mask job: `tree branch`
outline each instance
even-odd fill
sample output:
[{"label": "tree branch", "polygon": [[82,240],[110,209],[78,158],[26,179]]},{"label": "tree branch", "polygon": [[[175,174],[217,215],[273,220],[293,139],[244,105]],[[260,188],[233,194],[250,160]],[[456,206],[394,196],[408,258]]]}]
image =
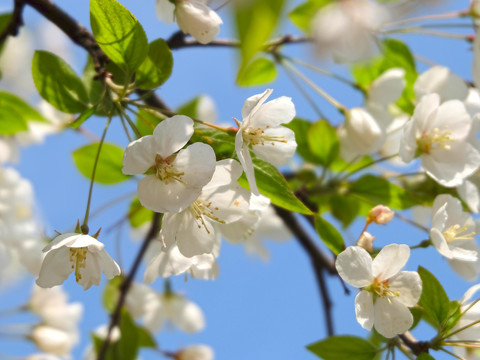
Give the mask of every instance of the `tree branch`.
[{"label": "tree branch", "polygon": [[430,343],[425,341],[419,341],[408,331],[406,332],[398,335],[398,336],[405,345],[411,350],[413,354],[417,356],[421,353],[429,353]]},{"label": "tree branch", "polygon": [[0,34],[0,45],[1,47],[9,35],[14,36],[18,35],[20,27],[24,25],[23,18],[23,11],[25,4],[24,0],[14,0],[14,8],[12,12],[11,18],[9,22],[5,28]]},{"label": "tree branch", "polygon": [[121,313],[126,297],[142,259],[151,242],[159,232],[161,214],[157,213],[156,212],[152,220],[151,226],[144,240],[141,248],[137,255],[130,271],[125,279],[119,287],[120,293],[116,306],[111,316],[107,334],[97,356],[97,360],[104,360],[109,346],[113,328],[119,324]]}]

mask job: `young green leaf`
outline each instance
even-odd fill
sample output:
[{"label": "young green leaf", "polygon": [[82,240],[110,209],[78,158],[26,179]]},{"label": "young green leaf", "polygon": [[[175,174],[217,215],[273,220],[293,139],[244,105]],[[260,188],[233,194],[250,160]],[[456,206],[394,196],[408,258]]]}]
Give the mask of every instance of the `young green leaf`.
[{"label": "young green leaf", "polygon": [[48,122],[36,110],[20,98],[15,95],[2,91],[0,91],[0,135],[12,135],[18,132],[29,130],[27,124],[29,121]]},{"label": "young green leaf", "polygon": [[308,345],[306,348],[324,360],[368,360],[374,359],[379,350],[374,347],[371,343],[361,338],[352,336],[333,336],[324,340]]},{"label": "young green leaf", "polygon": [[[270,198],[273,204],[288,210],[304,214],[311,215],[312,213],[294,194],[283,176],[276,167],[264,161],[252,156],[253,160],[256,182],[260,193]],[[250,189],[244,173],[238,182],[245,188]]]},{"label": "young green leaf", "polygon": [[450,301],[445,291],[440,283],[436,278],[436,277],[423,267],[419,266],[418,272],[422,280],[422,284],[423,288],[421,297],[418,304],[423,307],[424,315],[429,322],[438,330],[442,330],[445,323],[448,318],[450,307]]},{"label": "young green leaf", "polygon": [[94,114],[97,108],[97,106],[96,105],[88,108],[77,117],[69,126],[74,129],[78,129],[84,122]]},{"label": "young green leaf", "polygon": [[294,131],[297,144],[297,148],[296,151],[304,160],[313,164],[322,164],[322,158],[316,156],[311,150],[308,141],[308,132],[312,124],[311,122],[300,118],[295,118],[290,122],[283,125],[288,128]]},{"label": "young green leaf", "polygon": [[135,197],[130,205],[128,216],[130,224],[133,228],[137,228],[148,222],[152,220],[154,212],[142,206],[139,201],[137,196]]},{"label": "young green leaf", "polygon": [[138,130],[142,136],[149,135],[153,134],[155,128],[161,121],[165,119],[165,116],[154,110],[150,109],[140,109],[137,116],[136,126]]},{"label": "young green leaf", "polygon": [[319,236],[322,240],[333,253],[337,255],[345,249],[344,241],[342,235],[338,231],[333,225],[318,214],[316,214],[314,220],[315,228]]},{"label": "young green leaf", "polygon": [[[114,144],[107,143],[103,143],[100,154],[96,170],[95,178],[95,182],[106,184],[115,184],[127,180],[128,176],[124,175],[122,171],[122,163],[124,150]],[[73,159],[79,171],[85,176],[90,179],[92,175],[94,162],[98,149],[99,143],[94,143],[81,147],[73,152]]]},{"label": "young green leaf", "polygon": [[136,73],[136,86],[139,88],[148,90],[153,89],[161,85],[170,77],[173,66],[173,57],[171,51],[164,39],[157,39],[149,44],[149,48],[148,55],[138,69]]},{"label": "young green leaf", "polygon": [[38,91],[43,98],[55,107],[60,110],[67,113],[80,113],[87,109],[89,101],[88,94],[82,81],[67,63],[59,57],[52,53],[45,51],[36,51],[33,58],[32,69],[33,80]]},{"label": "young green leaf", "polygon": [[263,58],[258,58],[249,63],[248,65],[241,69],[237,76],[237,84],[241,86],[253,86],[266,84],[271,82],[275,79],[277,75],[277,71],[274,63],[270,60],[262,57]]},{"label": "young green leaf", "polygon": [[348,227],[356,218],[360,211],[361,205],[360,201],[352,196],[346,195],[334,195],[330,197],[329,202],[330,210],[333,216],[341,222],[344,228]]},{"label": "young green leaf", "polygon": [[92,31],[97,42],[100,47],[112,61],[122,68],[126,73],[132,75],[134,72],[142,63],[148,55],[148,41],[143,28],[134,16],[125,7],[115,0],[91,0],[90,5],[90,19]]},{"label": "young green leaf", "polygon": [[326,120],[320,120],[311,125],[307,133],[308,145],[311,152],[316,158],[320,159],[322,165],[327,166],[338,156],[340,147],[335,128]]},{"label": "young green leaf", "polygon": [[119,288],[123,280],[122,276],[117,276],[108,282],[103,291],[102,300],[104,308],[110,313],[114,311],[120,292]]},{"label": "young green leaf", "polygon": [[312,20],[315,15],[320,9],[322,7],[333,1],[331,0],[309,0],[304,3],[298,6],[289,13],[290,20],[303,31],[307,34],[310,34]]}]

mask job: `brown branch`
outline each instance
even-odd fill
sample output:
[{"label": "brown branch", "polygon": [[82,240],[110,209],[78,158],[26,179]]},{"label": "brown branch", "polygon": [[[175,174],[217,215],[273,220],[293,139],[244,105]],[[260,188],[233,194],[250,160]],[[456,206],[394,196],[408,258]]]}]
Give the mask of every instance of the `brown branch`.
[{"label": "brown branch", "polygon": [[14,8],[9,22],[2,32],[0,34],[0,47],[5,42],[8,36],[17,36],[19,32],[20,28],[24,24],[23,19],[23,11],[25,4],[24,0],[14,0]]},{"label": "brown branch", "polygon": [[297,220],[293,213],[277,206],[274,206],[275,211],[280,217],[289,229],[295,236],[310,258],[314,271],[322,300],[328,336],[332,336],[334,334],[332,313],[332,304],[324,278],[324,271],[326,271],[330,274],[337,274],[337,273],[333,260],[327,257],[317,246],[313,240]]},{"label": "brown branch", "polygon": [[111,316],[107,334],[97,356],[97,360],[104,360],[111,341],[111,336],[113,328],[118,325],[119,321],[120,321],[121,311],[125,302],[126,297],[142,259],[151,242],[159,232],[161,218],[161,214],[155,212],[149,231],[144,240],[141,248],[137,255],[130,271],[125,279],[119,287],[120,293],[116,306]]},{"label": "brown branch", "polygon": [[406,332],[398,335],[398,338],[411,350],[413,354],[417,356],[421,354],[422,353],[429,353],[430,343],[427,341],[419,341],[408,331]]}]

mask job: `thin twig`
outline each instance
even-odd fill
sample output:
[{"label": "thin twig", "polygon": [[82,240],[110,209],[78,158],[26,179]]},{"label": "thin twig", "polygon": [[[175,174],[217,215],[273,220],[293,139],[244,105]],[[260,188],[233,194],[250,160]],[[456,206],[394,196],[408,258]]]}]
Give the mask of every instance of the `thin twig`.
[{"label": "thin twig", "polygon": [[4,43],[9,36],[17,36],[19,32],[20,28],[24,24],[23,19],[23,11],[25,4],[24,0],[14,0],[14,8],[9,22],[2,32],[0,34],[0,47]]},{"label": "thin twig", "polygon": [[157,213],[156,212],[152,220],[151,226],[144,240],[141,248],[136,257],[133,265],[128,275],[122,283],[119,289],[120,293],[116,306],[111,316],[107,335],[98,353],[97,360],[104,360],[111,341],[111,336],[113,328],[119,323],[121,313],[126,297],[142,259],[149,245],[158,233],[161,219],[161,214]]}]

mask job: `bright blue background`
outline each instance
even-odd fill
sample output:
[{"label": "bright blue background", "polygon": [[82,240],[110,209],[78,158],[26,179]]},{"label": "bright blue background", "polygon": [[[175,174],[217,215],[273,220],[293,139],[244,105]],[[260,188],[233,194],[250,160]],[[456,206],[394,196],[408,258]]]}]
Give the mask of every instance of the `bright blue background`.
[{"label": "bright blue background", "polygon": [[[215,349],[217,359],[316,359],[304,346],[326,336],[322,306],[309,258],[295,240],[280,244],[270,242],[271,260],[267,263],[246,255],[241,246],[223,244],[219,260],[221,276],[215,281],[184,280],[183,275],[173,279],[173,289],[184,293],[204,310],[207,322],[206,330],[194,335],[187,335],[176,330],[160,332],[157,336],[159,346],[167,351],[191,344],[206,343]],[[72,130],[48,137],[46,143],[23,149],[20,162],[16,167],[22,175],[33,182],[39,207],[50,235],[56,230],[65,231],[84,215],[89,182],[78,173],[72,161],[71,152],[88,143],[88,139]],[[193,48],[174,51],[174,68],[172,77],[156,92],[172,109],[203,92],[214,99],[219,115],[218,122],[233,124],[232,117],[239,118],[242,105],[247,97],[264,91],[265,87],[239,88],[234,84],[237,62],[237,50],[223,48]],[[472,57],[469,44],[457,40],[441,39],[416,35],[397,37],[407,41],[413,52],[450,68],[465,79],[471,79],[470,67]],[[129,202],[124,201],[99,216],[91,219],[90,228],[94,231],[100,227],[104,229],[100,237],[109,252],[118,260],[115,248],[116,236],[121,237],[122,265],[127,272],[139,243],[129,241],[129,229],[126,224],[110,232],[105,231],[126,213]],[[72,354],[75,359],[80,358],[89,341],[88,332],[109,320],[100,307],[102,287],[93,287],[85,293],[71,277],[63,284],[72,301],[81,301],[85,306],[81,341]],[[442,282],[451,298],[458,300],[470,285],[454,274],[447,264],[434,249],[413,251],[407,269],[414,270],[421,265],[431,270]],[[352,289],[350,296],[345,296],[338,278],[327,277],[334,306],[335,332],[339,334],[368,335],[355,320],[353,301],[357,290]],[[159,37],[167,38],[178,29],[176,25],[164,26],[155,16],[154,1],[131,1],[120,1],[141,21],[151,41]],[[386,226],[371,225],[370,231],[377,236],[377,247],[392,243],[415,244],[426,238],[425,234],[398,220]],[[285,95],[292,97],[299,117],[316,120],[315,112],[288,79],[280,68],[277,82],[270,85],[275,91],[272,98]],[[361,106],[361,97],[346,86],[327,77],[304,71],[318,84],[348,107]],[[3,290],[1,294],[1,309],[15,306],[27,300],[33,280],[28,278]],[[112,199],[136,189],[134,181],[111,187],[98,185],[94,188],[92,210]],[[57,3],[86,27],[89,23],[88,1],[63,1]],[[22,356],[35,352],[33,346],[22,341],[0,338],[0,353]],[[307,45],[290,45],[284,49],[289,55],[300,57],[321,66]],[[107,140],[123,147],[129,143],[116,120],[107,134]],[[318,106],[335,124],[343,121],[330,105],[310,91]],[[227,6],[219,12],[224,21],[220,38],[233,38],[233,26]],[[72,66],[80,73],[86,59],[85,51],[72,45]],[[24,18],[32,31],[44,20],[27,5]],[[344,233],[347,244],[353,244],[364,223],[359,220]],[[452,1],[437,7],[434,13],[466,8],[469,1]],[[95,118],[87,122],[86,127],[99,137],[106,119]],[[420,340],[428,340],[435,333],[425,325],[413,332]],[[31,316],[1,318],[1,324],[35,321]],[[142,360],[161,357],[149,350],[141,353]],[[347,75],[345,67],[328,65],[333,70]],[[285,24],[287,33],[300,34],[291,24]],[[3,0],[0,7],[7,10],[12,4]],[[158,290],[162,290],[162,281],[157,280],[154,285]],[[419,62],[419,73],[428,68]],[[143,277],[143,267],[137,275],[139,282]],[[442,354],[437,359],[448,358]]]}]

